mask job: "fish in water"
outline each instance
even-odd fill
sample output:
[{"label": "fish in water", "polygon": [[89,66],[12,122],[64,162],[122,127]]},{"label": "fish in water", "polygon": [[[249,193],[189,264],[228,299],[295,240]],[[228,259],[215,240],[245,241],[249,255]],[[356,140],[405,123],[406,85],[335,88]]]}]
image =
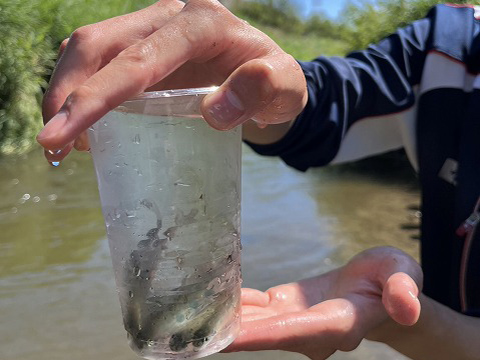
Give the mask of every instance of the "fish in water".
[{"label": "fish in water", "polygon": [[[224,263],[212,270],[199,282],[188,286],[183,282],[180,288],[171,290],[162,294],[153,294],[152,280],[164,253],[176,232],[171,228],[161,233],[162,224],[159,211],[156,205],[147,200],[143,200],[141,204],[155,213],[157,217],[156,226],[147,232],[144,239],[139,242],[136,249],[132,251],[129,260],[125,263],[124,276],[124,283],[129,290],[125,318],[125,327],[133,344],[140,352],[147,346],[167,340],[169,349],[174,352],[179,352],[187,348],[190,343],[195,348],[200,348],[206,344],[214,334],[224,316],[238,302],[238,297],[232,297],[229,287],[218,292],[213,290],[210,283],[225,273],[225,269],[235,266],[232,259],[236,258],[237,254],[230,254],[224,259]],[[177,218],[179,225],[191,224],[197,212],[192,210],[188,215],[182,215]]]}]

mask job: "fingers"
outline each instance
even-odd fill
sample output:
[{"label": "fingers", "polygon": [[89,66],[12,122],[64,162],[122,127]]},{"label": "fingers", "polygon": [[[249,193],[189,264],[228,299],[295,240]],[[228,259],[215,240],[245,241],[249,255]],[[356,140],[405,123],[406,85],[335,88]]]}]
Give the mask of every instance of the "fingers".
[{"label": "fingers", "polygon": [[[161,12],[165,17],[161,19],[154,17],[147,22],[147,26],[138,28],[139,21],[132,21],[134,15],[122,17],[94,26],[85,27],[74,33],[68,42],[53,77],[52,85],[45,98],[43,110],[46,126],[37,138],[38,142],[47,149],[62,149],[106,113],[130,98],[155,85],[160,86],[165,83],[177,85],[203,83],[207,77],[217,84],[226,80],[218,92],[204,99],[202,111],[207,121],[215,128],[224,130],[229,129],[252,118],[263,126],[292,120],[300,113],[307,101],[306,81],[298,63],[290,56],[286,54],[267,36],[245,24],[214,0],[191,0],[180,11],[177,4],[184,4],[177,0],[162,0],[160,5],[170,4],[172,11]],[[76,148],[88,149],[85,139],[76,141]],[[143,13],[136,13],[136,17],[151,16],[152,11]],[[125,30],[116,35],[116,31],[123,28],[122,21],[126,23]],[[146,37],[149,28],[153,32]],[[146,36],[142,41],[137,40],[142,36]]]},{"label": "fingers", "polygon": [[243,288],[241,294],[241,302],[242,306],[254,306],[265,307],[269,304],[270,298],[267,293],[260,291],[255,289]]},{"label": "fingers", "polygon": [[211,48],[212,39],[218,39],[217,28],[208,20],[200,21],[193,25],[189,14],[185,11],[175,17],[158,31],[141,41],[127,48],[105,66],[85,81],[71,93],[59,112],[49,121],[37,138],[38,142],[47,149],[61,148],[73,141],[80,134],[109,111],[128,99],[142,92],[147,88],[160,81],[188,61],[201,55],[203,58],[216,56],[221,49]]},{"label": "fingers", "polygon": [[[305,79],[297,62],[289,54],[281,53],[262,58],[254,59],[245,63],[232,73],[217,92],[206,97],[202,105],[202,113],[206,120],[212,127],[222,130],[228,130],[252,118],[261,123],[270,124],[280,123],[295,119],[304,107],[307,101],[306,84]],[[292,72],[298,76],[292,76]]]},{"label": "fingers", "polygon": [[74,143],[74,148],[78,151],[89,151],[90,149],[90,145],[88,135],[86,131],[84,131],[77,137]]},{"label": "fingers", "polygon": [[[119,105],[128,98],[140,93],[146,88],[175,69],[186,61],[191,47],[185,38],[176,38],[176,51],[165,51],[162,47],[172,46],[172,39],[163,39],[163,35],[156,38],[148,38],[144,41],[131,47],[125,52],[114,59],[106,66],[92,76],[70,94],[61,111],[50,120],[37,138],[38,142],[47,149],[62,148],[66,144],[75,140],[77,136],[109,111]],[[165,54],[162,58],[159,54]]]},{"label": "fingers", "polygon": [[272,317],[242,323],[242,330],[233,344],[226,350],[230,352],[238,351],[280,350],[300,352],[310,356],[313,346],[318,356],[333,353],[333,349],[340,348],[347,350],[351,347],[356,347],[361,338],[353,344],[347,344],[344,336],[346,332],[353,328],[355,319],[355,309],[349,301],[341,299],[324,301],[316,307],[315,311],[306,311],[287,313]]},{"label": "fingers", "polygon": [[51,80],[49,89],[44,97],[43,108],[44,119],[45,123],[57,113],[69,94],[77,87],[126,48],[142,40],[163,26],[171,17],[182,9],[183,2],[175,0],[162,0],[151,6],[136,12],[107,20],[97,24],[83,27],[74,32],[71,37],[62,42],[59,52],[59,60]]},{"label": "fingers", "polygon": [[73,147],[73,143],[71,143],[66,145],[63,149],[51,150],[45,150],[44,153],[45,157],[50,164],[56,166],[58,166],[60,161],[71,151]]},{"label": "fingers", "polygon": [[63,40],[59,48],[59,49],[58,53],[57,58],[60,59],[64,52],[69,41],[69,38],[67,38]]}]

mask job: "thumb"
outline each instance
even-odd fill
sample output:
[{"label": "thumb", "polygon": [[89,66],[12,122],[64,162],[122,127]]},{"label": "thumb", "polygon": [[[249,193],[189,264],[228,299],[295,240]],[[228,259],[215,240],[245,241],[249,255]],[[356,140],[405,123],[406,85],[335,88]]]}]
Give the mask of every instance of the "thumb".
[{"label": "thumb", "polygon": [[419,292],[418,286],[412,278],[405,273],[399,272],[390,276],[384,285],[382,297],[382,301],[388,314],[393,320],[402,325],[410,326],[415,324],[419,319],[421,308],[420,302],[418,298]]},{"label": "thumb", "polygon": [[393,320],[402,325],[410,326],[415,324],[419,319],[421,307],[418,297],[419,293],[419,286],[421,289],[423,282],[423,273],[419,264],[407,254],[398,249],[389,247],[385,247],[370,250],[374,255],[381,258],[380,265],[377,271],[377,280],[380,282],[382,290],[382,302],[388,314]]},{"label": "thumb", "polygon": [[370,273],[371,278],[378,286],[378,290],[382,295],[382,303],[385,310],[389,317],[399,324],[411,326],[417,322],[420,315],[421,306],[418,297],[423,281],[423,273],[420,266],[414,259],[404,252],[398,249],[391,247],[380,247],[367,250],[359,254],[351,260],[351,271]]},{"label": "thumb", "polygon": [[206,97],[202,105],[202,112],[205,119],[211,126],[219,130],[228,130],[252,118],[263,124],[270,124],[286,122],[294,119],[301,112],[307,101],[306,80],[298,63],[289,54],[282,53],[265,58],[250,60],[235,70],[216,92]]}]

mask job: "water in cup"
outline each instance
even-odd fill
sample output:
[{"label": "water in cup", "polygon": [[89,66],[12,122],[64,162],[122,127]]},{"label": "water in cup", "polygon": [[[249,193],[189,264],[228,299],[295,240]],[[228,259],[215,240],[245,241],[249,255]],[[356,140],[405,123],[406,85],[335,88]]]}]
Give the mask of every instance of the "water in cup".
[{"label": "water in cup", "polygon": [[222,133],[209,127],[198,114],[198,106],[203,94],[197,90],[193,95],[177,94],[167,91],[167,95],[133,101],[109,113],[90,129],[89,137],[96,170],[101,200],[124,323],[132,349],[141,356],[150,359],[175,359],[205,356],[219,351],[232,342],[239,330],[241,274],[240,269],[240,192],[241,142],[239,129]]}]

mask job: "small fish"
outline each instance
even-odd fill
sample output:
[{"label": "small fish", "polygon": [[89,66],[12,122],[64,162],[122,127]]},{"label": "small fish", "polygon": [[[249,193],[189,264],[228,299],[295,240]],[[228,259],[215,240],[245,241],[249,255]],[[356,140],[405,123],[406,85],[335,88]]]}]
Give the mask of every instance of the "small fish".
[{"label": "small fish", "polygon": [[149,230],[131,254],[129,260],[125,263],[124,282],[129,292],[124,316],[125,327],[129,335],[130,340],[139,351],[152,344],[164,343],[167,338],[169,349],[174,352],[181,352],[191,345],[195,349],[203,347],[215,334],[217,329],[221,328],[225,319],[225,314],[230,312],[233,307],[238,306],[240,295],[232,296],[230,286],[226,286],[218,292],[209,286],[212,281],[221,277],[227,269],[232,269],[238,254],[232,253],[226,256],[209,272],[204,275],[202,280],[193,284],[187,284],[185,279],[179,288],[171,290],[164,294],[152,294],[152,278],[164,256],[167,256],[169,243],[173,238],[178,227],[194,223],[198,210],[192,210],[187,215],[181,214],[176,216],[176,225],[162,232],[162,225],[158,208],[148,200],[143,200],[141,204],[155,213],[157,217],[157,226]]}]

